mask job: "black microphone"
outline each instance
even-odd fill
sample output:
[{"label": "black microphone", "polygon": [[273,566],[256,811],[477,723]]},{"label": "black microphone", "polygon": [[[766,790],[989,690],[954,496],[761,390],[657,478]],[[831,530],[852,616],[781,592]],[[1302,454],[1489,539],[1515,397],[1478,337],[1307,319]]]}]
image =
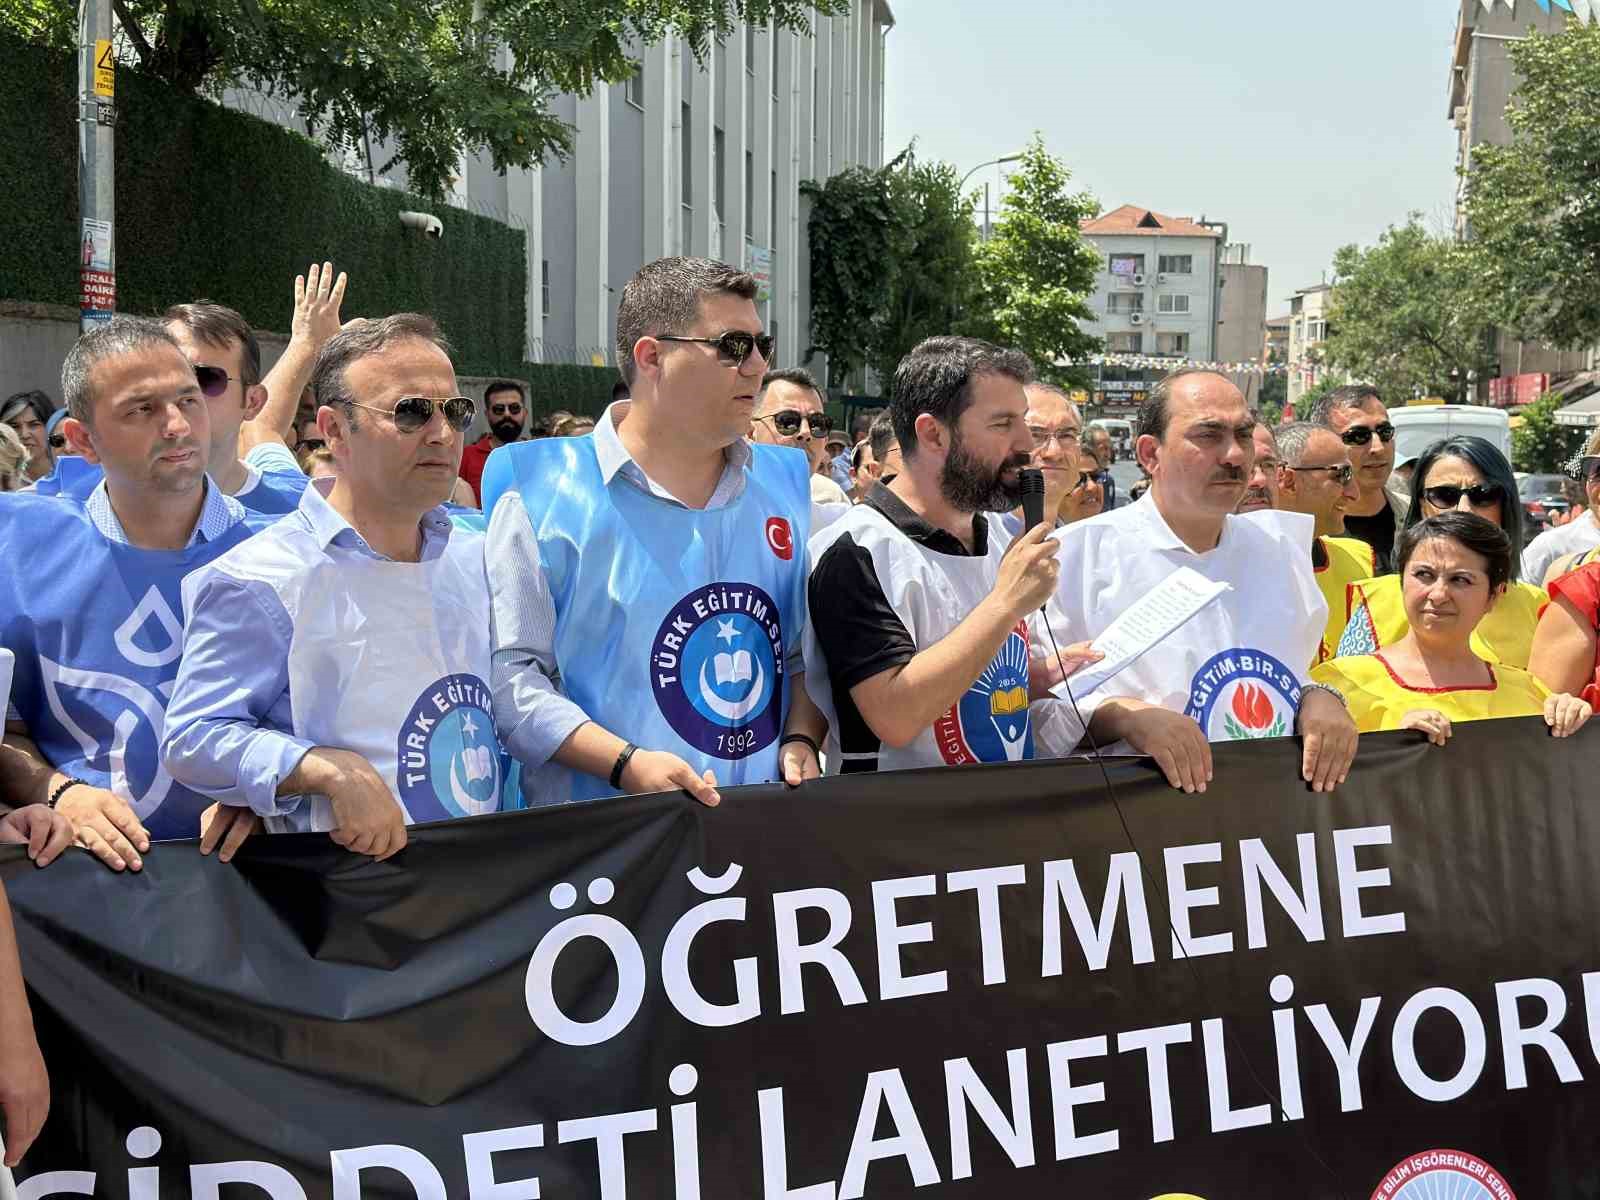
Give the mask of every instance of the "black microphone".
[{"label": "black microphone", "polygon": [[1044,522],[1045,484],[1041,470],[1034,468],[1024,468],[1018,471],[1021,485],[1024,533]]}]

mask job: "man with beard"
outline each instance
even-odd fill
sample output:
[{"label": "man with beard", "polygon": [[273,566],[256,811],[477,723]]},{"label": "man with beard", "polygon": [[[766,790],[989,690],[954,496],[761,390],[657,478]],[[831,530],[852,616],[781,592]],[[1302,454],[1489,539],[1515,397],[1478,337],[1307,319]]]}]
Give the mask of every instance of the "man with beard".
[{"label": "man with beard", "polygon": [[1262,420],[1259,412],[1251,411],[1257,422],[1253,436],[1255,452],[1255,462],[1244,493],[1236,511],[1241,514],[1278,508],[1280,456],[1275,432]]},{"label": "man with beard", "polygon": [[1253,468],[1255,420],[1232,382],[1200,367],[1170,374],[1153,389],[1138,415],[1136,455],[1152,480],[1148,496],[1134,505],[1060,529],[1060,584],[1046,614],[1056,637],[1097,637],[1121,614],[1183,566],[1230,587],[1162,643],[1077,702],[1097,746],[1115,743],[1153,757],[1173,787],[1204,792],[1213,770],[1208,741],[1288,736],[1298,730],[1304,741],[1301,775],[1318,791],[1329,791],[1345,778],[1356,749],[1356,728],[1337,692],[1305,681],[1326,626],[1326,607],[1313,576],[1307,551],[1315,523],[1306,515],[1275,512],[1234,514]]},{"label": "man with beard", "polygon": [[474,504],[481,503],[481,479],[488,456],[495,448],[521,440],[524,432],[527,407],[523,385],[515,381],[503,379],[489,383],[483,391],[489,431],[477,441],[466,446],[462,455],[459,476],[471,489]]},{"label": "man with beard", "polygon": [[[830,715],[843,773],[1034,758],[1036,735],[1067,718],[1046,691],[1060,674],[1030,673],[1030,619],[1054,590],[1057,573],[1046,523],[1011,541],[988,514],[1004,513],[1021,502],[1020,470],[1028,466],[1035,450],[1026,419],[1032,367],[1025,355],[970,338],[934,337],[915,347],[896,368],[891,411],[904,465],[889,486],[878,484],[844,518],[812,538],[805,676],[813,699]],[[1071,749],[1082,729],[1062,735],[1051,729],[1050,744]],[[1083,662],[1082,648],[1071,647],[1062,656],[1067,663]]]}]

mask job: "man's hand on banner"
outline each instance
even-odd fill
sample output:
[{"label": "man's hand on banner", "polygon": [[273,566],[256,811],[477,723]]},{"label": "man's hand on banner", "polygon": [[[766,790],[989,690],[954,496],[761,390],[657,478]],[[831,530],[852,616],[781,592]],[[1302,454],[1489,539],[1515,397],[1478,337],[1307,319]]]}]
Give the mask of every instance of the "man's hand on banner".
[{"label": "man's hand on banner", "polygon": [[1303,740],[1303,757],[1302,776],[1316,792],[1330,792],[1345,781],[1358,746],[1358,731],[1344,704],[1327,690],[1307,688],[1302,694],[1297,724]]},{"label": "man's hand on banner", "polygon": [[57,858],[62,851],[74,843],[73,825],[63,814],[42,804],[32,804],[6,812],[0,819],[0,843],[27,845],[29,858],[39,867],[45,867]]},{"label": "man's hand on banner", "polygon": [[200,853],[207,856],[220,845],[219,862],[228,863],[245,840],[261,828],[261,818],[250,808],[218,803],[206,809],[201,818],[202,835],[200,841]]},{"label": "man's hand on banner", "polygon": [[149,835],[129,805],[110,790],[78,783],[66,790],[57,804],[57,810],[71,822],[77,844],[94,854],[115,871],[142,869],[142,854],[150,849]]},{"label": "man's hand on banner", "polygon": [[[27,1005],[21,1004],[0,1014],[0,1112],[4,1116],[5,1167],[16,1167],[37,1136],[47,1117],[50,1105],[49,1080]],[[20,997],[22,988],[19,981],[16,989]]]},{"label": "man's hand on banner", "polygon": [[709,768],[701,778],[685,760],[669,752],[638,749],[629,760],[621,780],[625,794],[645,794],[681,790],[688,792],[694,799],[710,807],[721,803],[714,774]]},{"label": "man's hand on banner", "polygon": [[318,745],[306,753],[291,776],[279,788],[327,796],[331,802],[335,826],[328,835],[337,844],[353,852],[372,856],[381,862],[405,847],[408,838],[403,813],[385,781],[362,755],[346,750]]},{"label": "man's hand on banner", "polygon": [[1101,745],[1122,739],[1136,752],[1153,758],[1171,785],[1188,793],[1204,792],[1214,773],[1210,746],[1197,722],[1184,714],[1128,697],[1115,697],[1102,702],[1091,721],[1092,732]]},{"label": "man's hand on banner", "polygon": [[800,741],[792,741],[780,746],[779,758],[781,777],[788,787],[799,787],[804,781],[821,777],[821,766],[817,753],[807,744]]}]

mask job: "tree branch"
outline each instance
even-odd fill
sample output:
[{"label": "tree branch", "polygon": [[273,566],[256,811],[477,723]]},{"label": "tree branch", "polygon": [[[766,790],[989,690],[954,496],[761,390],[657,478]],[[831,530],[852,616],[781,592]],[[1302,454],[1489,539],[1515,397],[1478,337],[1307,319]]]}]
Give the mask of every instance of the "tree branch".
[{"label": "tree branch", "polygon": [[154,52],[135,19],[126,7],[124,0],[113,0],[113,8],[121,26],[138,53],[142,67],[148,67]]}]

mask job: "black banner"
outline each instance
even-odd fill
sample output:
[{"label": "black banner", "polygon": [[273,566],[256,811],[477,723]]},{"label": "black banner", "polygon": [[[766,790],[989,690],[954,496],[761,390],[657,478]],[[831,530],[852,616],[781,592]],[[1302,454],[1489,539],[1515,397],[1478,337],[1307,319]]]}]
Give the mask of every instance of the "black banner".
[{"label": "black banner", "polygon": [[1442,750],[1409,733],[1366,737],[1351,780],[1330,797],[1299,784],[1295,741],[1216,746],[1216,781],[1203,797],[1175,794],[1144,764],[1079,762],[920,771],[727,792],[716,811],[662,795],[418,827],[403,854],[382,865],[345,853],[320,835],[259,837],[229,866],[175,843],[154,849],[142,874],[117,877],[78,852],[39,872],[12,853],[0,867],[14,909],[55,1099],[44,1134],[18,1174],[24,1200],[57,1196],[441,1200],[936,1197],[1250,1198],[1599,1197],[1600,813],[1587,786],[1600,774],[1600,732],[1554,742],[1537,720],[1464,725]]}]

